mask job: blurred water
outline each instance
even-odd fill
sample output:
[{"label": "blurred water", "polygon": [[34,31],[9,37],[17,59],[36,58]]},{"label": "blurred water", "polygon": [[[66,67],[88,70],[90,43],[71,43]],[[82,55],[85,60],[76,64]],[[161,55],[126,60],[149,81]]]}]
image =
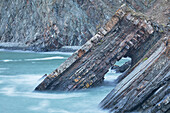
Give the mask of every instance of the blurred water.
[{"label": "blurred water", "polygon": [[[57,92],[49,93],[47,92],[43,93],[33,92],[34,88],[41,82],[40,78],[45,74],[49,74],[55,69],[71,55],[71,53],[52,52],[40,53],[29,52],[9,51],[5,51],[1,50],[0,53],[0,113],[105,113],[108,111],[104,111],[99,108],[98,105],[103,98],[115,87],[114,81],[119,74],[117,74],[113,71],[109,71],[105,77],[105,81],[103,85],[95,88],[84,90],[73,92]],[[117,65],[121,65],[129,59],[124,59],[117,63]]]}]

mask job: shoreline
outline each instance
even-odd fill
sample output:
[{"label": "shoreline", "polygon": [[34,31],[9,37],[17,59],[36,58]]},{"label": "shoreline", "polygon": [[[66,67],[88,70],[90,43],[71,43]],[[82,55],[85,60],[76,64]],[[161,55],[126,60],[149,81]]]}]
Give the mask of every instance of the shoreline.
[{"label": "shoreline", "polygon": [[80,46],[64,46],[59,49],[44,51],[46,50],[39,48],[41,49],[35,49],[34,47],[24,46],[23,44],[19,43],[11,43],[7,42],[9,43],[0,43],[0,50],[4,50],[15,51],[19,50],[17,51],[23,51],[38,52],[71,52],[72,53],[76,51],[82,47]]}]

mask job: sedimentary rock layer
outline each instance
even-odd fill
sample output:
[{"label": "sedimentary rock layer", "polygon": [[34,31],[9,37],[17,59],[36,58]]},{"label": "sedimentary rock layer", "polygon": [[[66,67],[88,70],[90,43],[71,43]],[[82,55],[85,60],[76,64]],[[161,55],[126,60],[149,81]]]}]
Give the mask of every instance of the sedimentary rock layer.
[{"label": "sedimentary rock layer", "polygon": [[108,109],[112,112],[114,113],[127,112],[138,111],[149,113],[158,113],[156,112],[163,113],[168,113],[168,111],[170,107],[170,93],[169,89],[170,85],[170,62],[169,60],[170,52],[169,50],[170,44],[168,41],[168,37],[163,36],[152,48],[152,49],[147,52],[135,67],[131,69],[131,71],[126,78],[123,79],[105,98],[100,104],[104,109]]},{"label": "sedimentary rock layer", "polygon": [[120,59],[124,56],[130,51],[134,50],[140,47],[140,45],[147,41],[148,39],[152,37],[154,32],[154,28],[152,27],[151,22],[148,21],[143,18],[136,17],[133,13],[133,12],[129,10],[129,8],[124,5],[123,5],[107,23],[101,28],[99,32],[86,43],[81,49],[76,52],[69,58],[57,69],[54,72],[47,76],[47,78],[35,89],[40,91],[45,90],[73,90],[92,87],[96,86],[100,84],[101,84],[104,79],[104,75],[108,72],[108,70],[116,61]]}]

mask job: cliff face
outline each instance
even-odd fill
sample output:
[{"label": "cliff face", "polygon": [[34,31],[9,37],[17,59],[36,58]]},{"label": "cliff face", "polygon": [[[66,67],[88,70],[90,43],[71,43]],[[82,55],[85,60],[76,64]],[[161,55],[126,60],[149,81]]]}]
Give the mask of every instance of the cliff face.
[{"label": "cliff face", "polygon": [[43,0],[1,0],[0,3],[0,47],[17,47],[15,49],[19,48],[19,47],[32,50],[39,51],[44,51],[55,50],[63,46],[63,45],[68,46],[79,46],[84,44],[88,40],[95,34],[97,33],[98,29],[106,23],[120,6],[122,4],[126,2],[132,8],[137,11],[142,11],[144,14],[153,19],[157,22],[166,25],[169,21],[167,17],[169,14],[168,6],[170,5],[168,1],[166,0],[161,1],[157,0],[47,0],[49,1]]},{"label": "cliff face", "polygon": [[[27,47],[33,50],[43,51],[54,50],[59,48],[64,45],[70,45],[68,46],[78,45],[82,45],[95,34],[98,29],[112,16],[115,11],[120,5],[122,2],[119,0],[99,0],[101,1],[95,0],[91,1],[73,0],[47,0],[49,1],[43,0],[0,0],[0,43],[8,42],[15,43],[19,47]],[[11,45],[13,44],[7,43]]]}]

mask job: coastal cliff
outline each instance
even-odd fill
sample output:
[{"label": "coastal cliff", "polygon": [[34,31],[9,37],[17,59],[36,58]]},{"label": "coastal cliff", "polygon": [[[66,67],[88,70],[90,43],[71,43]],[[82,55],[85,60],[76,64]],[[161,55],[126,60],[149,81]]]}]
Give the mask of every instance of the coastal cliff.
[{"label": "coastal cliff", "polygon": [[11,49],[31,50],[36,51],[49,51],[56,50],[64,46],[80,46],[84,44],[88,40],[97,33],[100,28],[108,21],[119,7],[124,3],[128,5],[133,9],[141,12],[146,16],[156,22],[165,26],[169,23],[169,12],[168,8],[169,4],[168,0],[158,1],[160,0],[90,0],[86,1],[82,0],[51,0],[47,1],[43,0],[1,0],[0,3],[0,48]]},{"label": "coastal cliff", "polygon": [[0,47],[10,49],[25,49],[37,51],[49,51],[58,49],[64,46],[81,46],[95,34],[100,27],[108,21],[116,10],[121,4],[122,2],[118,0],[108,1],[110,0],[81,1],[83,0],[1,0],[0,3]]},{"label": "coastal cliff", "polygon": [[[84,45],[78,50],[62,64],[44,79],[35,89],[37,91],[72,91],[90,88],[102,85],[105,75],[111,66],[112,66],[123,57],[129,57],[132,59],[130,68],[123,74],[118,77],[118,83],[114,89],[106,96],[100,104],[100,107],[114,113],[134,112],[155,113],[168,113],[170,108],[170,60],[170,49],[169,20],[168,18],[170,14],[168,8],[169,4],[169,0],[110,0],[91,0],[87,1],[81,0],[72,0],[68,1],[62,0],[45,1],[41,0],[31,0],[22,1],[2,0],[0,7],[1,14],[0,17],[1,22],[0,37],[1,47],[8,47],[6,44],[10,44],[10,48],[17,47],[37,51],[48,51],[60,49],[64,45]],[[18,8],[14,6],[18,4]]]}]

